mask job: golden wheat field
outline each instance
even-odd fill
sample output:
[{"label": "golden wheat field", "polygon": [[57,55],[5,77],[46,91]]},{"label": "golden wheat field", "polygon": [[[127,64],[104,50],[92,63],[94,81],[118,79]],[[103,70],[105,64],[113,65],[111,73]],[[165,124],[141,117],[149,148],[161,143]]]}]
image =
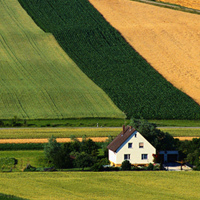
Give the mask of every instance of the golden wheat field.
[{"label": "golden wheat field", "polygon": [[[175,4],[190,8],[196,9],[200,10],[200,1],[198,0],[161,0],[163,2]],[[158,1],[160,0],[158,0],[156,0]]]},{"label": "golden wheat field", "polygon": [[176,87],[193,98],[196,102],[200,104],[200,47],[200,15],[197,15],[156,6],[138,2],[126,0],[89,0],[92,5],[97,9],[112,26],[116,28],[133,48],[137,51],[161,74]]}]

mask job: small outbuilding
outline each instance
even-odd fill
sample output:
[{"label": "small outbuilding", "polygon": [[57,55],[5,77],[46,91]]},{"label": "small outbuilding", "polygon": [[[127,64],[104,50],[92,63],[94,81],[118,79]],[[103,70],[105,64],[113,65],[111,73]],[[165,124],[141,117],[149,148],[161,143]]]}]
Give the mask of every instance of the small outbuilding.
[{"label": "small outbuilding", "polygon": [[149,163],[153,163],[153,159],[154,159],[153,155],[156,154],[156,150],[139,132],[131,126],[127,126],[127,127],[123,126],[121,133],[107,146],[108,150],[108,153],[110,164],[119,168],[124,160],[129,160],[132,166],[133,165],[148,165]]},{"label": "small outbuilding", "polygon": [[179,157],[179,154],[177,150],[166,150],[164,151],[159,151],[159,158],[160,162],[162,161],[164,163],[172,163],[178,161]]}]

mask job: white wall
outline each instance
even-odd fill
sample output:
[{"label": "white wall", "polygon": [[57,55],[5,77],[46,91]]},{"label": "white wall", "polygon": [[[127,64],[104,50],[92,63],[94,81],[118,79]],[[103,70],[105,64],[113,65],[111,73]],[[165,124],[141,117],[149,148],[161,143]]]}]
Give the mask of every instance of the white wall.
[{"label": "white wall", "polygon": [[110,150],[109,150],[108,154],[109,156],[108,160],[109,158],[109,162],[110,161],[116,164],[116,153]]},{"label": "white wall", "polygon": [[[116,158],[115,162],[113,161],[115,164],[121,164],[124,160],[124,154],[130,154],[130,160],[129,160],[131,164],[144,164],[153,163],[153,158],[152,154],[156,154],[156,149],[142,136],[139,132],[135,131],[134,134],[127,139],[116,152]],[[148,154],[148,159],[144,160],[142,160],[141,155],[143,154]],[[139,143],[142,142],[144,143],[144,147],[143,148],[139,148]],[[132,143],[132,148],[128,148],[128,143]],[[113,155],[111,153],[111,158],[113,159],[114,157],[112,158]],[[109,160],[110,158],[110,153],[109,155]],[[135,136],[136,133],[136,138]]]}]

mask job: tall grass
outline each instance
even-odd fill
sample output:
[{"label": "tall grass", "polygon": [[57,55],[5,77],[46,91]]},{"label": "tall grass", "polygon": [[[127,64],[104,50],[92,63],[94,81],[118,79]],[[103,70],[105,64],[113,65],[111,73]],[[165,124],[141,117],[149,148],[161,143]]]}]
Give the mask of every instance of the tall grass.
[{"label": "tall grass", "polygon": [[17,0],[2,0],[0,3],[0,61],[0,119],[10,119],[16,116],[21,119],[51,119],[95,117],[122,118],[125,116],[113,103],[108,96],[85,75],[60,47],[52,34],[45,33],[38,27],[21,7]]}]

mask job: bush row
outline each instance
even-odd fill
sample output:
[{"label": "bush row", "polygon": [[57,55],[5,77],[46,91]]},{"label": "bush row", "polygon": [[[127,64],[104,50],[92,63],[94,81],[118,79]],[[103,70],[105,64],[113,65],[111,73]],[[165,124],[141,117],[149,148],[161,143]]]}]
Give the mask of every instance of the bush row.
[{"label": "bush row", "polygon": [[42,143],[23,143],[25,144],[21,143],[23,144],[19,143],[6,143],[4,144],[0,144],[0,151],[18,150],[43,150],[44,148],[44,144]]}]

